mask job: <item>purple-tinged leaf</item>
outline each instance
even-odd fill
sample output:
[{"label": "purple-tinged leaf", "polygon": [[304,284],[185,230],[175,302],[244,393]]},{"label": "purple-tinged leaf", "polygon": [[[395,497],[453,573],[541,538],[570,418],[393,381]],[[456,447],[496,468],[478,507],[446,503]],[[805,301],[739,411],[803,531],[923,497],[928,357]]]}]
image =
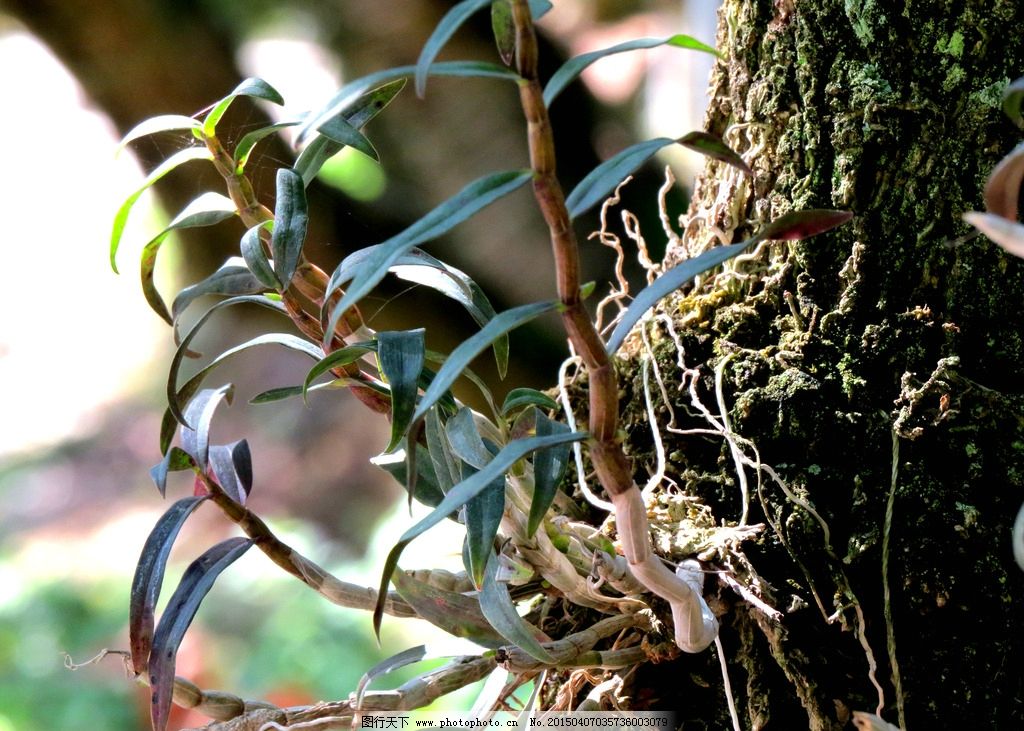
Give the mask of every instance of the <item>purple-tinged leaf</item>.
[{"label": "purple-tinged leaf", "polygon": [[514,606],[506,584],[497,581],[496,576],[498,565],[497,557],[492,550],[488,561],[479,598],[480,609],[489,623],[502,637],[518,646],[525,652],[540,662],[554,664],[556,659],[540,644],[537,638],[539,631],[520,617]]},{"label": "purple-tinged leaf", "polygon": [[589,66],[602,58],[620,53],[636,50],[649,49],[664,45],[668,45],[691,50],[697,50],[717,56],[719,55],[715,49],[689,36],[680,34],[665,38],[647,38],[632,40],[607,48],[583,54],[569,59],[551,76],[543,92],[545,106],[549,107],[556,97]]},{"label": "purple-tinged leaf", "polygon": [[698,276],[740,253],[752,245],[764,240],[791,240],[805,238],[827,231],[850,220],[854,214],[848,212],[820,209],[812,209],[807,211],[791,212],[770,223],[754,237],[736,244],[715,247],[692,259],[686,260],[666,272],[638,293],[620,319],[608,341],[607,348],[609,354],[615,354],[632,328],[657,302]]},{"label": "purple-tinged leaf", "polygon": [[156,288],[154,280],[157,256],[162,245],[171,232],[181,229],[210,226],[227,219],[236,214],[236,207],[230,199],[220,194],[209,192],[203,194],[189,203],[167,227],[145,245],[142,252],[140,266],[140,274],[144,296],[154,311],[169,324],[173,324],[173,320],[162,298]]},{"label": "purple-tinged leaf", "polygon": [[189,516],[205,498],[189,496],[176,501],[159,519],[146,540],[136,567],[130,592],[129,631],[132,666],[136,675],[144,672],[148,665],[153,640],[155,607],[158,600],[168,556],[181,527]]},{"label": "purple-tinged leaf", "polygon": [[416,408],[419,378],[424,366],[425,347],[424,342],[424,330],[421,328],[408,331],[387,331],[378,333],[378,357],[382,373],[390,387],[391,397],[391,436],[385,453],[393,452],[402,442],[410,425],[412,415]]},{"label": "purple-tinged leaf", "polygon": [[204,295],[222,295],[231,296],[260,294],[268,289],[238,257],[232,257],[209,277],[180,291],[173,302],[171,313],[174,321],[178,320],[186,308],[196,299]]},{"label": "purple-tinged leaf", "polygon": [[277,171],[277,178],[275,215],[271,246],[274,262],[274,270],[278,279],[286,289],[289,285],[300,260],[308,223],[307,205],[304,186],[301,176],[291,169],[282,168]]},{"label": "purple-tinged leaf", "polygon": [[209,462],[218,483],[227,495],[238,504],[244,505],[251,491],[253,479],[253,473],[250,449],[247,440],[243,439],[227,445],[214,445],[209,448]]},{"label": "purple-tinged leaf", "polygon": [[507,66],[511,66],[515,55],[515,31],[511,4],[510,0],[493,0],[491,4],[491,23],[497,51],[503,63]]},{"label": "purple-tinged leaf", "polygon": [[150,469],[150,475],[162,497],[166,497],[166,480],[169,472],[190,469],[195,466],[195,460],[187,453],[179,447],[171,447],[166,453],[162,461]]},{"label": "purple-tinged leaf", "polygon": [[174,682],[177,650],[203,599],[223,570],[245,553],[252,544],[251,540],[239,537],[227,540],[214,546],[197,559],[186,569],[157,626],[153,639],[149,662],[149,672],[152,697],[151,718],[154,731],[165,731],[171,704]]},{"label": "purple-tinged leaf", "polygon": [[506,642],[490,625],[482,613],[477,598],[438,588],[415,578],[397,567],[390,579],[398,593],[417,613],[421,618],[442,629],[450,635],[467,639],[488,648],[497,648]]},{"label": "purple-tinged leaf", "polygon": [[702,131],[694,131],[685,135],[677,141],[680,145],[718,161],[735,167],[748,175],[752,176],[753,172],[741,156],[730,148],[718,136]]},{"label": "purple-tinged leaf", "polygon": [[968,212],[963,215],[964,220],[974,226],[990,239],[1009,253],[1024,259],[1024,225],[995,214],[979,212]]},{"label": "purple-tinged leaf", "polygon": [[451,7],[438,24],[425,44],[417,61],[415,72],[415,90],[418,97],[423,98],[430,68],[438,53],[457,30],[476,12],[488,4],[492,0],[464,0]]},{"label": "purple-tinged leaf", "polygon": [[214,413],[221,400],[225,400],[230,404],[233,397],[234,386],[226,384],[216,389],[203,389],[190,402],[184,413],[185,422],[181,430],[182,449],[194,458],[201,471],[206,471],[208,464],[209,442],[209,431]]},{"label": "purple-tinged leaf", "polygon": [[375,632],[379,635],[388,583],[404,548],[412,541],[456,511],[500,476],[504,475],[516,462],[534,451],[559,444],[582,440],[588,436],[585,432],[573,432],[569,434],[541,437],[533,437],[512,442],[503,447],[484,468],[453,487],[433,511],[403,533],[386,558],[373,620]]},{"label": "purple-tinged leaf", "polygon": [[1010,83],[1004,91],[1003,98],[1003,109],[1007,116],[1019,127],[1024,128],[1024,116],[1022,116],[1022,104],[1024,104],[1024,76]]},{"label": "purple-tinged leaf", "polygon": [[990,174],[985,186],[984,193],[985,205],[988,212],[997,215],[1016,223],[1018,219],[1018,204],[1024,172],[1024,143],[1021,143],[997,164]]}]

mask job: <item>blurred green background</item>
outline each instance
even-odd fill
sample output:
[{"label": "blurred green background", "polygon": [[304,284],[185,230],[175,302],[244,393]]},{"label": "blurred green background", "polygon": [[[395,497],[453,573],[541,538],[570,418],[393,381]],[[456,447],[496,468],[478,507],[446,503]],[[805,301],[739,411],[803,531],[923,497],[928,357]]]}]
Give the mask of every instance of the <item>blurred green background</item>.
[{"label": "blurred green background", "polygon": [[[115,277],[106,261],[112,214],[153,163],[184,144],[171,136],[157,136],[114,159],[115,142],[130,126],[155,113],[193,113],[225,94],[245,75],[261,75],[282,92],[293,112],[317,105],[344,81],[380,68],[415,61],[421,43],[452,2],[363,0],[251,2],[228,0],[0,0],[0,123],[7,146],[0,183],[5,280],[0,301],[0,731],[133,730],[147,727],[148,693],[128,679],[117,657],[71,672],[62,653],[81,663],[104,648],[126,649],[127,588],[144,538],[164,507],[146,472],[159,457],[157,440],[171,340],[169,329],[145,306],[135,274],[140,247],[182,206],[215,182],[193,171],[169,176],[132,216]],[[245,403],[258,391],[300,382],[308,363],[290,354],[267,350],[241,357],[214,375],[240,387],[234,406],[217,418],[217,440],[250,439],[256,472],[252,506],[284,538],[346,580],[374,585],[389,541],[410,523],[399,488],[367,461],[387,443],[386,428],[340,391],[268,408]],[[331,606],[252,551],[222,576],[204,604],[179,653],[178,672],[203,686],[288,705],[347,696],[365,669],[392,653],[429,640],[439,653],[472,651],[417,622],[385,621],[384,646],[378,650],[366,615]],[[382,165],[351,153],[336,158],[311,190],[311,257],[330,268],[349,251],[393,234],[476,176],[526,161],[515,91],[481,82],[436,81],[422,102],[408,90],[367,132],[382,154]],[[679,136],[700,126],[710,59],[671,48],[602,60],[553,107],[562,179],[571,185],[598,161],[640,137]],[[550,296],[547,240],[527,191],[460,227],[431,251],[473,275],[499,308]],[[543,61],[547,74],[568,56],[638,37],[685,32],[712,43],[716,2],[709,0],[560,0],[542,24]],[[448,350],[471,328],[430,295],[389,284],[363,311],[374,327],[427,324],[429,347]],[[236,221],[173,240],[162,250],[158,279],[165,294],[204,276],[237,248]],[[514,369],[497,394],[517,385],[549,386],[563,351],[555,330],[541,328],[513,339]],[[654,256],[664,248],[654,202],[666,162],[686,181],[697,163],[685,151],[668,151],[627,189],[626,204],[642,218]],[[165,583],[164,598],[188,562],[232,528],[209,506],[200,509],[179,536]],[[248,312],[226,314],[197,344],[207,357],[277,324]],[[454,530],[414,546],[415,567],[458,567],[461,537]],[[459,33],[442,58],[491,58],[486,13]],[[254,178],[262,196],[272,193],[274,169],[289,160],[289,148],[279,140],[262,149]],[[608,280],[612,255],[595,242],[584,246],[586,279]],[[232,111],[238,135],[264,122],[273,110],[239,103]],[[203,725],[203,717],[175,712],[173,728]],[[674,213],[685,211],[686,191],[679,186],[669,200]],[[169,499],[189,493],[192,485],[180,479],[169,484]],[[469,707],[472,689],[437,706]],[[581,240],[595,227],[594,218],[581,222]],[[424,666],[385,681],[396,685]]]}]

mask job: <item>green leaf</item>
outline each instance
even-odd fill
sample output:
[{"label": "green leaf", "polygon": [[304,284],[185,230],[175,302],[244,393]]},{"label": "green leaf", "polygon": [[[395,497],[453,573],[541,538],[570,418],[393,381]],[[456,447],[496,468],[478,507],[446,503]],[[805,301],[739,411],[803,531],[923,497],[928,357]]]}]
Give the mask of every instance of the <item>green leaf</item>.
[{"label": "green leaf", "polygon": [[464,638],[483,646],[493,649],[505,644],[504,640],[491,626],[482,613],[476,598],[436,587],[415,578],[401,569],[396,569],[391,578],[398,593],[416,612],[422,618],[453,636]]},{"label": "green leaf", "polygon": [[753,176],[753,172],[744,160],[718,137],[707,132],[695,131],[687,134],[677,140],[678,144],[693,150],[706,156],[737,168],[748,175]]},{"label": "green leaf", "polygon": [[209,432],[213,416],[219,403],[224,399],[230,404],[232,400],[234,387],[230,384],[226,384],[216,389],[203,389],[189,403],[184,413],[186,422],[182,427],[181,434],[183,451],[192,456],[200,469],[205,472],[208,468]]},{"label": "green leaf", "polygon": [[452,454],[448,440],[445,427],[442,423],[439,412],[439,408],[435,406],[428,411],[425,418],[425,435],[428,453],[442,496],[450,490],[461,478],[461,473],[458,463]]},{"label": "green leaf", "polygon": [[386,331],[378,333],[378,356],[383,374],[390,387],[392,408],[391,421],[391,437],[385,452],[390,453],[401,443],[409,427],[411,418],[416,406],[419,378],[424,366],[424,328],[407,331]]},{"label": "green leaf", "polygon": [[418,97],[423,98],[425,91],[429,70],[438,53],[463,23],[492,0],[463,0],[448,10],[429,37],[422,50],[416,65],[415,74],[415,89]]},{"label": "green leaf", "polygon": [[233,102],[239,96],[247,96],[266,100],[280,106],[284,105],[284,100],[276,90],[262,79],[252,77],[244,80],[228,95],[215,104],[203,121],[202,132],[207,137],[213,137],[216,133],[216,127],[222,117]]},{"label": "green leaf", "polygon": [[227,445],[214,445],[209,448],[209,462],[218,483],[229,497],[241,506],[245,504],[252,488],[253,474],[251,454],[247,440],[243,439]]},{"label": "green leaf", "polygon": [[159,519],[147,538],[136,566],[130,592],[129,631],[132,666],[136,674],[143,673],[148,665],[153,638],[155,609],[159,597],[168,556],[181,527],[192,512],[205,500],[207,496],[190,496],[176,501]]},{"label": "green leaf", "polygon": [[156,288],[154,279],[157,256],[164,241],[173,230],[209,226],[220,222],[236,214],[236,209],[232,201],[224,196],[212,192],[203,194],[188,204],[165,229],[146,244],[142,252],[140,266],[140,277],[145,298],[153,310],[170,325],[174,323],[161,296]]},{"label": "green leaf", "polygon": [[[505,480],[503,476],[494,480],[477,495],[467,502],[465,508],[466,538],[469,562],[467,568],[475,586],[480,587],[484,579],[484,570],[489,556],[493,553],[495,540],[505,506]],[[463,468],[463,476],[468,477],[477,471],[464,463]]]},{"label": "green leaf", "polygon": [[261,238],[261,233],[264,229],[273,230],[274,221],[265,221],[250,228],[242,237],[240,243],[240,251],[247,266],[253,275],[269,289],[279,290],[284,288],[274,272],[273,265],[267,256]]},{"label": "green leaf", "polygon": [[149,668],[152,702],[151,715],[154,731],[165,731],[171,704],[174,682],[177,650],[202,601],[221,572],[246,552],[252,544],[251,540],[239,537],[227,540],[208,550],[188,567],[167,606],[156,629],[152,645]]},{"label": "green leaf", "polygon": [[[510,171],[490,175],[477,179],[403,231],[380,245],[356,267],[352,275],[352,281],[341,300],[332,308],[325,332],[331,333],[346,310],[356,304],[380,282],[394,263],[403,255],[418,244],[438,238],[491,203],[520,187],[532,178],[532,171]],[[330,279],[325,297],[325,301],[346,282],[337,275],[338,271],[345,271],[344,260]]]},{"label": "green leaf", "polygon": [[506,415],[516,410],[526,406],[535,405],[547,410],[556,410],[558,407],[557,403],[547,395],[537,390],[530,388],[515,388],[510,391],[506,397],[501,410],[502,415]]},{"label": "green leaf", "polygon": [[354,708],[358,709],[362,707],[363,697],[371,682],[375,679],[386,675],[396,670],[421,661],[427,656],[426,645],[419,645],[396,654],[378,663],[364,673],[357,686],[355,693],[355,701]]},{"label": "green leaf", "polygon": [[[404,87],[406,83],[406,79],[400,79],[378,87],[357,98],[346,107],[338,112],[352,127],[359,129],[381,112]],[[292,168],[301,175],[306,186],[315,178],[325,161],[341,150],[343,145],[327,137],[317,136],[302,150]]]},{"label": "green leaf", "polygon": [[255,146],[265,138],[283,129],[298,125],[301,120],[290,120],[269,125],[248,133],[241,138],[235,148],[233,155],[237,173],[241,173],[244,169]]},{"label": "green leaf", "polygon": [[183,149],[164,161],[148,174],[139,188],[125,199],[115,215],[112,229],[109,252],[111,268],[117,274],[116,256],[128,217],[133,207],[141,195],[156,182],[174,169],[187,162],[194,160],[212,160],[212,155],[205,147],[195,146]]},{"label": "green leaf", "polygon": [[549,107],[555,98],[590,65],[607,56],[630,51],[653,48],[663,45],[668,45],[686,49],[702,51],[715,56],[720,56],[715,49],[687,35],[678,34],[665,38],[642,38],[618,44],[608,48],[579,55],[568,60],[552,75],[543,92],[544,104]]},{"label": "green leaf", "polygon": [[260,294],[268,289],[244,264],[243,260],[237,257],[232,257],[209,277],[180,291],[172,304],[172,319],[177,321],[186,308],[196,299],[205,295],[226,295],[230,296]]},{"label": "green leaf", "polygon": [[368,353],[377,351],[377,342],[363,342],[351,344],[325,355],[308,373],[304,381],[302,393],[304,398],[314,379],[332,369],[345,366],[358,360]]},{"label": "green leaf", "polygon": [[515,52],[515,30],[512,9],[510,0],[492,0],[491,5],[491,20],[492,30],[499,56],[506,66],[510,66],[514,60]]},{"label": "green leaf", "polygon": [[402,551],[414,539],[443,520],[452,513],[460,509],[469,500],[500,476],[504,475],[513,464],[535,450],[583,439],[587,436],[585,432],[573,432],[569,434],[527,438],[509,443],[481,470],[453,487],[433,511],[405,532],[390,552],[386,560],[374,615],[374,628],[378,635],[383,612],[383,602],[386,597],[387,584],[396,567]]},{"label": "green leaf", "polygon": [[516,610],[506,585],[496,580],[498,559],[492,550],[487,564],[479,599],[481,610],[487,620],[503,637],[516,645],[535,659],[544,663],[555,664],[555,658],[543,648],[534,635],[536,630],[520,617]]},{"label": "green leaf", "polygon": [[[417,476],[415,483],[415,491],[412,497],[421,503],[430,507],[436,507],[444,497],[444,491],[440,485],[435,472],[425,452],[425,448],[418,444],[416,446],[417,454],[415,467]],[[392,454],[382,454],[370,459],[371,463],[388,472],[408,492],[409,484],[407,466],[408,461],[403,451],[399,450]],[[448,516],[455,521],[456,515]]]},{"label": "green leaf", "polygon": [[304,390],[302,386],[289,386],[270,389],[262,392],[253,397],[249,400],[249,404],[256,405],[275,402],[289,398],[302,395]]},{"label": "green leaf", "polygon": [[[565,444],[537,451],[534,456],[534,493],[528,518],[527,531],[528,538],[533,536],[551,505],[567,469],[570,451],[569,445]],[[535,408],[535,434],[540,437],[556,434],[568,433],[570,429],[567,425],[547,418],[540,410]]]},{"label": "green leaf", "polygon": [[707,271],[740,253],[752,245],[763,240],[791,240],[809,237],[828,230],[844,223],[852,218],[852,213],[832,210],[814,209],[789,213],[770,223],[755,236],[740,243],[713,248],[668,270],[651,284],[639,292],[622,316],[609,339],[607,346],[609,354],[614,354],[622,344],[626,336],[639,319],[659,301],[700,274]]},{"label": "green leaf", "polygon": [[1003,110],[1013,123],[1019,127],[1024,129],[1024,116],[1022,116],[1022,104],[1024,104],[1024,76],[1015,80],[1008,85],[1004,91],[1002,106]]},{"label": "green leaf", "polygon": [[169,131],[194,130],[201,128],[201,123],[194,118],[181,115],[160,115],[148,119],[140,123],[133,128],[123,137],[118,146],[115,154],[119,154],[127,145],[136,140],[152,134]]},{"label": "green leaf", "polygon": [[578,217],[605,198],[622,180],[633,172],[649,159],[660,149],[676,141],[669,138],[657,138],[626,148],[593,169],[572,191],[566,198],[566,205],[572,218]]},{"label": "green leaf", "polygon": [[486,348],[496,338],[547,312],[553,311],[559,305],[555,300],[525,305],[508,310],[492,318],[485,327],[458,346],[447,359],[430,386],[425,392],[413,417],[414,421],[422,417],[426,412],[451,386],[470,362]]},{"label": "green leaf", "polygon": [[493,456],[484,443],[476,426],[472,410],[467,407],[463,407],[444,425],[448,444],[450,444],[452,453],[467,464],[478,470],[483,469]]},{"label": "green leaf", "polygon": [[301,177],[294,170],[283,168],[277,171],[275,215],[271,246],[274,262],[274,272],[284,288],[289,285],[300,260],[308,223],[307,205],[304,186]]},{"label": "green leaf", "polygon": [[529,0],[528,4],[534,21],[541,19],[545,14],[553,8],[553,4],[547,0]]},{"label": "green leaf", "polygon": [[345,120],[343,115],[338,115],[321,124],[317,131],[323,136],[342,146],[349,146],[357,150],[375,161],[379,161],[379,155],[370,141],[355,127]]},{"label": "green leaf", "polygon": [[[279,303],[262,296],[254,295],[249,295],[230,298],[212,305],[200,318],[182,340],[172,358],[169,371],[167,389],[168,406],[173,419],[182,424],[186,424],[180,405],[185,400],[191,397],[192,393],[187,393],[188,385],[180,390],[176,390],[177,376],[182,362],[188,350],[188,346],[199,331],[212,315],[219,309],[237,304],[248,303],[259,305],[286,315],[284,307]],[[189,384],[196,380],[198,376],[208,371],[207,369],[190,379]],[[162,452],[166,452],[167,446],[162,440]],[[163,431],[166,436],[166,427]],[[221,360],[226,356],[222,355]]]},{"label": "green leaf", "polygon": [[[318,128],[320,124],[346,109],[369,90],[388,82],[413,76],[416,71],[416,66],[402,66],[380,71],[355,80],[347,84],[338,91],[321,110],[313,114],[303,124],[297,136],[300,142]],[[452,61],[433,64],[428,75],[436,76],[498,78],[517,82],[522,80],[517,73],[497,64],[477,61]]]},{"label": "green leaf", "polygon": [[150,475],[162,498],[166,496],[166,481],[168,473],[172,471],[181,471],[195,467],[195,460],[183,450],[178,447],[172,447],[166,453],[160,463],[150,469]]}]

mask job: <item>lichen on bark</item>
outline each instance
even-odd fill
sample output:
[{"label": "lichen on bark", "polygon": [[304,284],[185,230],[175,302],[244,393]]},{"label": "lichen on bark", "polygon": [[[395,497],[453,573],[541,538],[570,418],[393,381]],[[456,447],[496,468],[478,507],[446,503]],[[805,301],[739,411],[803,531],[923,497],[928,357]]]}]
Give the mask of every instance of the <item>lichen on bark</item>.
[{"label": "lichen on bark", "polygon": [[[636,338],[625,351],[624,432],[640,485],[657,464],[645,406],[641,361],[655,358],[670,402],[648,380],[668,461],[665,479],[718,522],[736,520],[742,508],[731,448],[719,435],[677,433],[665,428],[673,414],[678,431],[707,427],[708,419],[693,404],[693,393],[718,419],[720,397],[733,432],[754,447],[788,489],[747,466],[752,521],[770,523],[755,545],[745,541],[742,553],[765,582],[766,598],[787,615],[779,625],[727,590],[720,590],[719,610],[729,613],[722,632],[734,688],[753,728],[842,728],[855,710],[875,712],[884,693],[883,716],[912,728],[1009,728],[1024,725],[1024,684],[1011,659],[1024,648],[1024,577],[1011,560],[1009,530],[1024,493],[1024,342],[1024,266],[984,240],[954,241],[969,230],[959,215],[978,206],[987,171],[1017,142],[1017,132],[998,109],[1002,88],[1024,68],[1019,36],[1024,8],[1013,1],[927,0],[911,4],[852,0],[726,0],[721,11],[718,44],[725,57],[713,73],[707,126],[744,154],[756,173],[751,182],[712,162],[696,187],[682,245],[667,255],[669,265],[721,241],[739,240],[788,210],[818,207],[849,208],[857,217],[839,231],[789,246],[775,243],[724,276],[662,302],[663,317],[648,322],[649,351]],[[712,660],[685,657],[678,661],[694,680],[721,690]],[[881,548],[888,532],[889,611],[894,642],[887,639]],[[878,689],[871,684],[865,642],[877,664]],[[897,694],[892,661],[898,658],[902,692]],[[721,396],[715,394],[715,368],[721,368]],[[885,521],[890,489],[893,493],[891,521]]]}]

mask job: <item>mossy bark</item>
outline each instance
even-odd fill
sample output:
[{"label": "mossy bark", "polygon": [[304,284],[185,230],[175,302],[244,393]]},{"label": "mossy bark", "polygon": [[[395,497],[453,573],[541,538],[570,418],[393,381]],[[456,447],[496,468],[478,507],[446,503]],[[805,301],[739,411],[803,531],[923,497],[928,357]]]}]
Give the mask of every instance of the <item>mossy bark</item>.
[{"label": "mossy bark", "polygon": [[[714,372],[721,368],[721,394],[733,432],[775,469],[791,495],[763,473],[760,487],[751,468],[751,521],[769,523],[759,540],[743,542],[743,554],[766,584],[766,598],[786,615],[775,623],[727,589],[720,589],[725,655],[745,728],[846,728],[853,711],[875,712],[884,693],[883,717],[911,729],[1024,727],[1024,677],[1015,666],[1024,645],[1024,575],[1011,559],[1010,526],[1024,496],[1024,265],[982,238],[957,243],[969,230],[959,216],[979,207],[984,178],[1021,135],[999,110],[1003,87],[1024,71],[1024,6],[1016,0],[924,0],[894,3],[871,0],[724,0],[717,43],[725,58],[713,74],[708,126],[748,157],[756,172],[752,183],[713,163],[697,185],[687,235],[667,257],[676,261],[722,238],[736,241],[788,210],[829,207],[853,210],[856,219],[835,232],[793,245],[776,244],[697,290],[662,303],[675,325],[675,343],[663,323],[650,325],[653,350],[680,429],[709,427],[684,388],[680,363],[697,371],[695,393],[717,418]],[[668,462],[667,477],[707,506],[716,521],[734,521],[742,509],[730,446],[721,437],[676,434],[664,428],[670,410],[652,385]],[[678,659],[678,669],[651,668],[649,704],[679,710],[685,727],[729,727],[717,661],[708,654]],[[635,354],[624,363],[627,440],[641,484],[656,464],[640,376],[645,347],[634,341]],[[878,690],[869,679],[869,652],[877,665]],[[888,600],[883,592],[883,560],[887,561]],[[793,498],[815,509],[824,526]]]}]

